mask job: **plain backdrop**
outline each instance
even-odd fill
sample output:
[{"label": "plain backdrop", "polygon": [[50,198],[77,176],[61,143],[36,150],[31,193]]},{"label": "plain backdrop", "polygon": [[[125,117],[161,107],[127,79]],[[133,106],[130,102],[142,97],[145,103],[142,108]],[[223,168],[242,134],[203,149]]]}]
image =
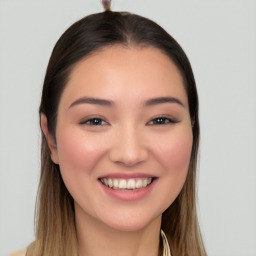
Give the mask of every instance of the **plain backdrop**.
[{"label": "plain backdrop", "polygon": [[[200,102],[201,140],[198,186],[198,206],[199,218],[203,236],[209,256],[256,256],[256,250],[256,1],[242,0],[113,0],[112,9],[116,11],[129,11],[151,18],[165,28],[183,47],[191,62],[197,83]],[[42,85],[46,67],[54,44],[67,27],[87,14],[103,11],[99,0],[0,0],[0,255],[6,255],[13,250],[26,247],[34,238],[33,224],[34,206],[39,175],[40,157],[40,136],[38,110]]]}]

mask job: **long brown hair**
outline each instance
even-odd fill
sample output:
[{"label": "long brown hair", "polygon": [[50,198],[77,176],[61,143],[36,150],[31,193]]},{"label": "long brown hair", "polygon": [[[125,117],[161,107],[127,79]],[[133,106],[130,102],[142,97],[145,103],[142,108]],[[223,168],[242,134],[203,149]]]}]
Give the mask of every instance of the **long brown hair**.
[{"label": "long brown hair", "polygon": [[[189,168],[185,184],[179,195],[169,208],[163,213],[162,222],[162,228],[165,232],[171,246],[172,254],[176,256],[205,256],[206,254],[200,234],[196,210],[196,171],[199,140],[198,99],[195,82],[191,66],[185,53],[176,41],[161,27],[152,21],[140,16],[128,13],[106,11],[106,12],[90,15],[73,24],[60,38],[54,48],[48,66],[44,82],[39,113],[46,115],[48,129],[51,135],[55,137],[57,110],[61,95],[74,65],[83,58],[96,51],[112,45],[119,44],[128,46],[137,45],[144,47],[150,46],[159,49],[171,59],[177,66],[183,78],[183,83],[187,94],[193,130],[193,143]],[[41,165],[41,174],[37,200],[36,219],[36,239],[28,248],[27,255],[32,256],[77,256],[77,249],[73,199],[64,185],[58,165],[54,164],[51,159],[51,154],[45,137],[42,132]]]}]

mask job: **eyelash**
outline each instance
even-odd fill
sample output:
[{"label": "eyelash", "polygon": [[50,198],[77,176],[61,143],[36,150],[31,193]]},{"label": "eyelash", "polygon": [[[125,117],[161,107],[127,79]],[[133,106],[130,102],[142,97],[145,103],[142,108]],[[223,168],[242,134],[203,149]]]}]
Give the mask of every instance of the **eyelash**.
[{"label": "eyelash", "polygon": [[[107,123],[107,122],[100,118],[98,118],[94,117],[96,118],[91,118],[87,120],[81,121],[80,124],[83,125],[99,126],[106,125]],[[103,121],[105,124],[102,124]]]},{"label": "eyelash", "polygon": [[[151,125],[161,125],[174,124],[180,122],[178,121],[168,117],[162,116],[160,116],[153,119],[149,122],[146,124]],[[81,125],[100,126],[108,124],[107,122],[100,118],[91,118],[80,122]],[[101,124],[104,123],[106,124]],[[156,123],[157,122],[159,123]]]},{"label": "eyelash", "polygon": [[[173,124],[178,123],[178,121],[168,117],[162,116],[158,116],[160,117],[157,117],[153,119],[148,123],[149,125],[162,125]],[[161,122],[159,123],[154,123],[156,122]],[[151,124],[149,124],[149,123],[153,123]]]}]

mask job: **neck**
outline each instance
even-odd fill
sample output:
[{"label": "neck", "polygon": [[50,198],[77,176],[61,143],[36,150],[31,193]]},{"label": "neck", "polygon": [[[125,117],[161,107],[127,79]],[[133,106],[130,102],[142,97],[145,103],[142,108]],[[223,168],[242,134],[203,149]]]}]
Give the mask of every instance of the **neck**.
[{"label": "neck", "polygon": [[158,254],[159,245],[161,220],[161,216],[156,219],[149,224],[145,227],[138,230],[126,231],[114,229],[110,227],[90,216],[84,216],[79,213],[79,209],[76,213],[76,224],[78,244],[78,248],[79,256],[113,256],[111,255],[120,256],[157,256]]}]

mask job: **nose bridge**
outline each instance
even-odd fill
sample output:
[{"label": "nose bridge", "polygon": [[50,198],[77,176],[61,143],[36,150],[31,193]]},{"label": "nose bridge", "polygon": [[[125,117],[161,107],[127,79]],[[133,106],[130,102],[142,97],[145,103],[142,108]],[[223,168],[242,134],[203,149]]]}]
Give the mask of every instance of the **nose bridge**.
[{"label": "nose bridge", "polygon": [[143,142],[143,138],[142,133],[134,124],[127,122],[124,124],[119,126],[116,132],[110,152],[110,159],[114,162],[121,163],[125,165],[126,166],[132,166],[138,163],[145,161],[148,155],[147,149],[145,143]]}]

